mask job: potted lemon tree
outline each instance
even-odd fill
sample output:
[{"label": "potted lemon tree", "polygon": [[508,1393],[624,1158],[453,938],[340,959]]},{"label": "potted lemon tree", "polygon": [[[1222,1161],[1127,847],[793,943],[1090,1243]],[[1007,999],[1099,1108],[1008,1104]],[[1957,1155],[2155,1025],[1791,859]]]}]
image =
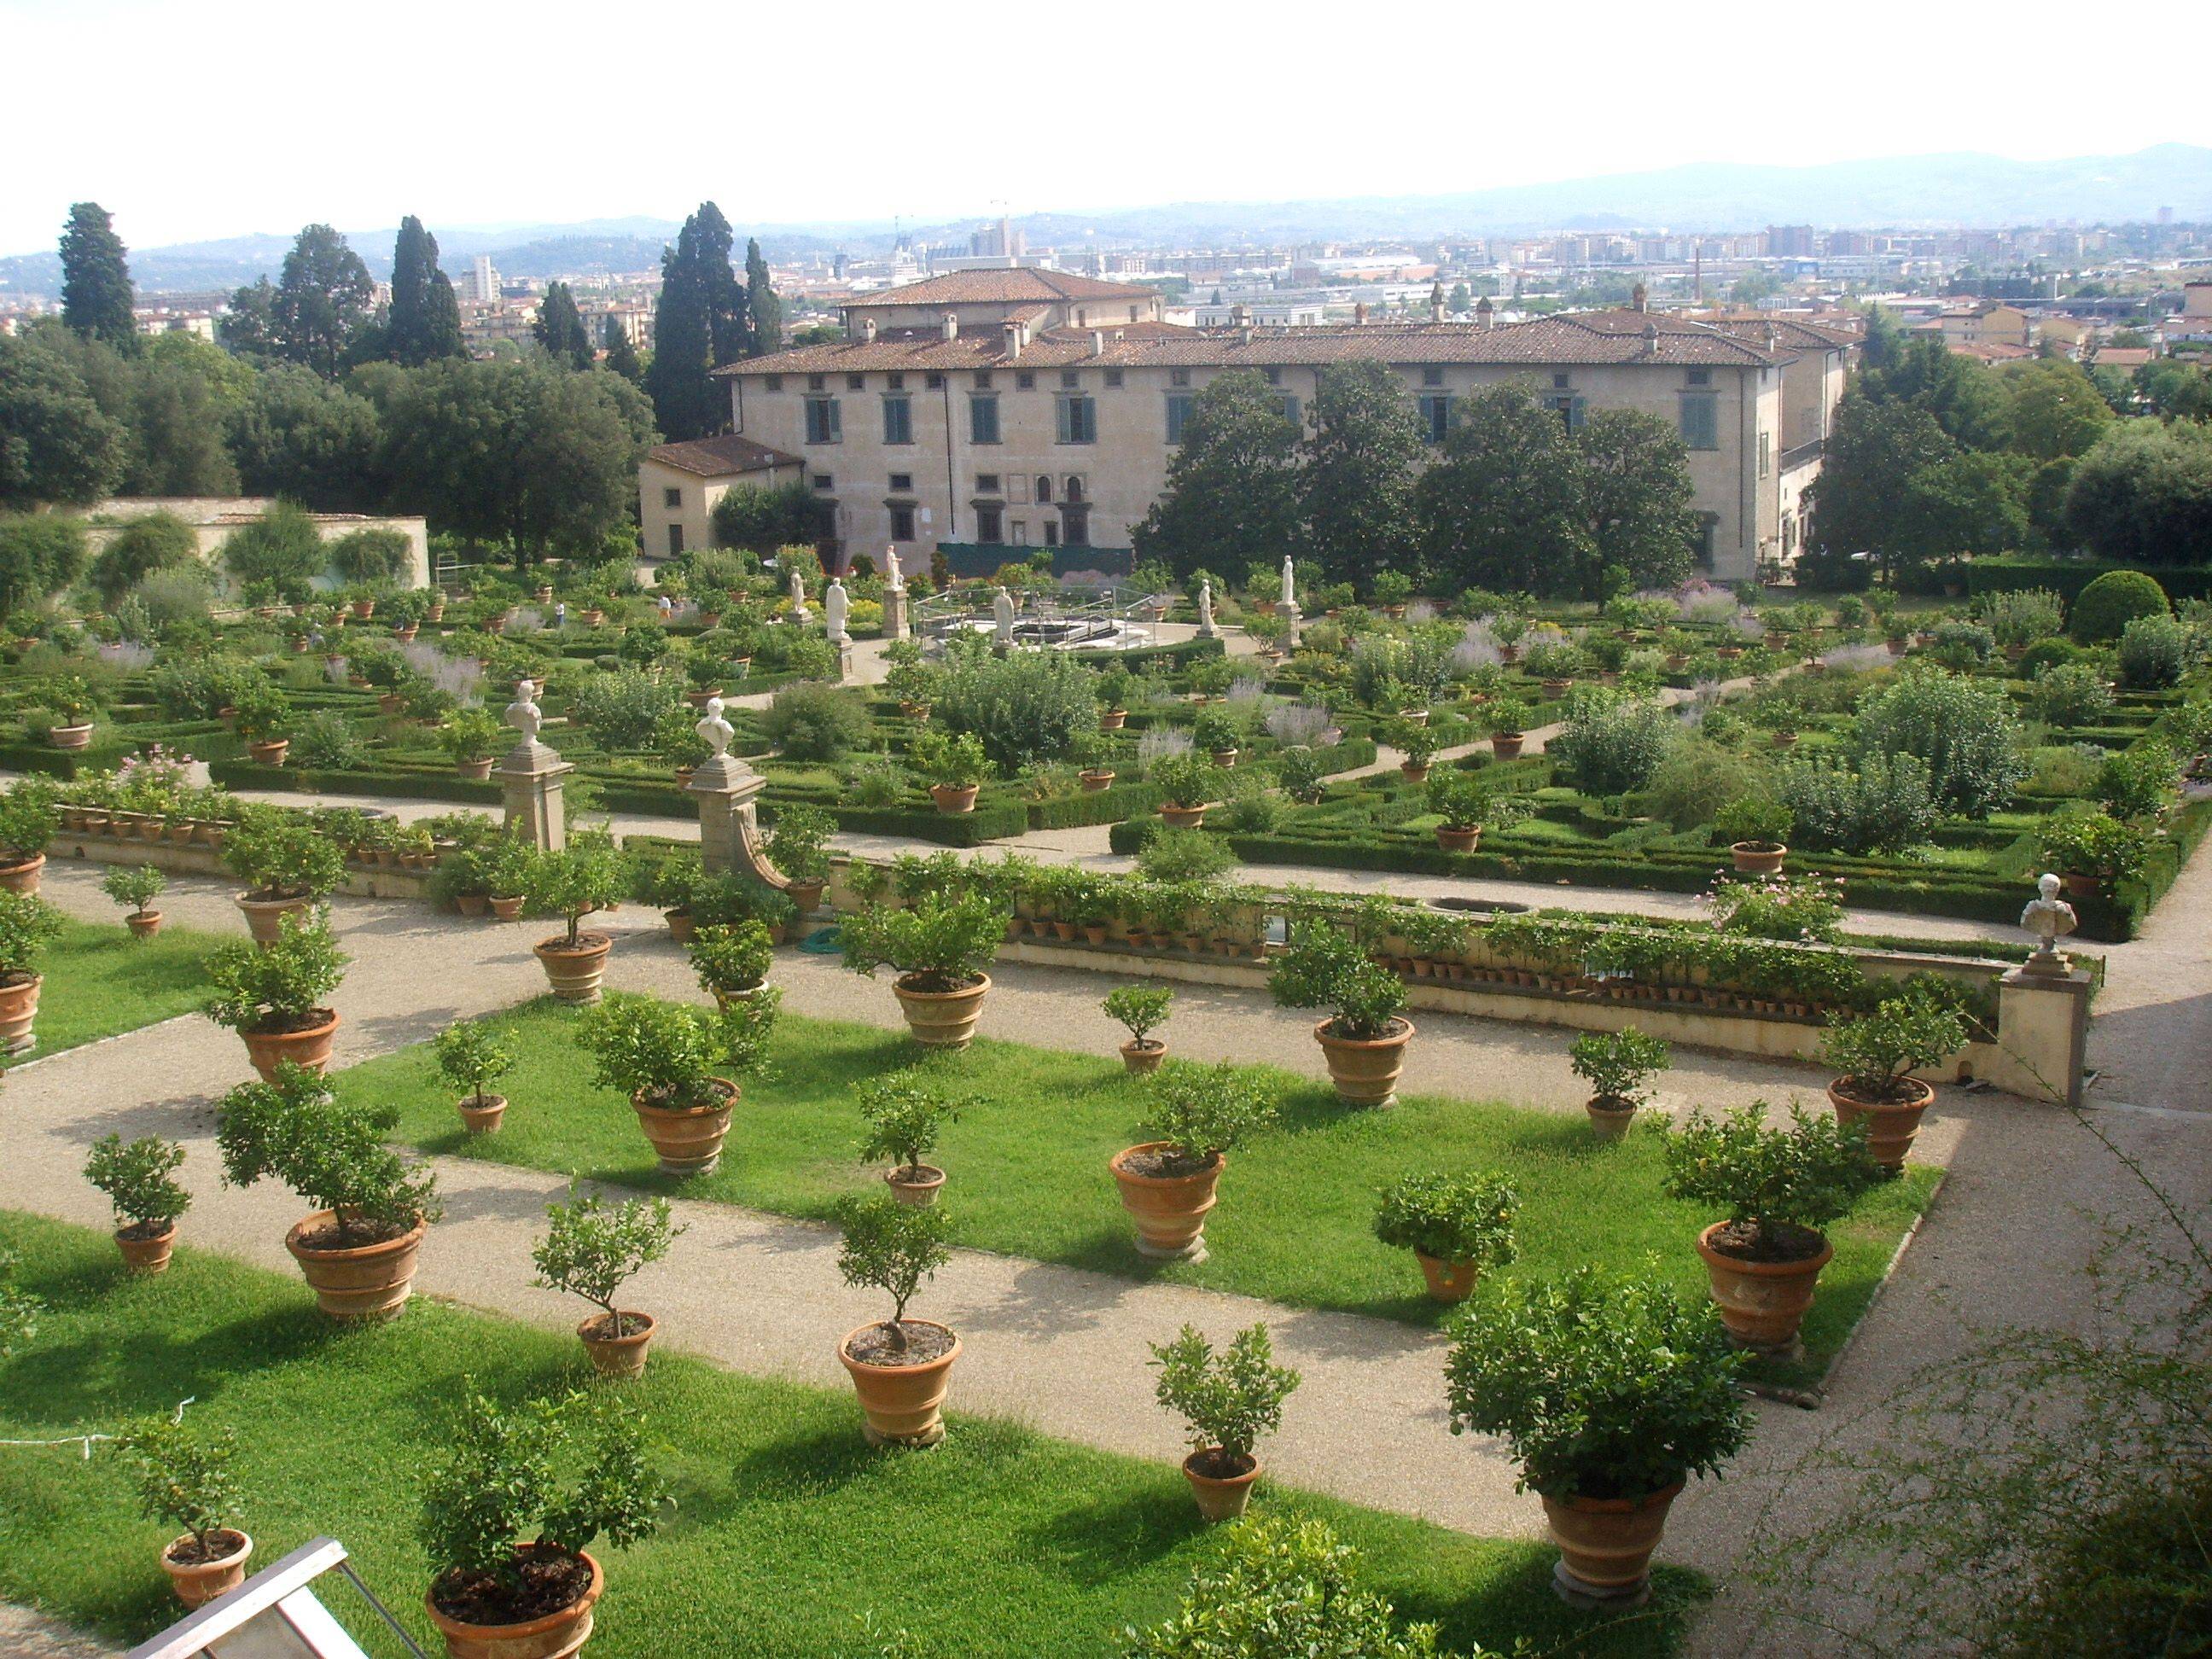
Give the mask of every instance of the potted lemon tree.
[{"label": "potted lemon tree", "polygon": [[737,1058],[739,1042],[752,1040],[743,1014],[669,1003],[635,994],[618,994],[586,1012],[578,1026],[578,1041],[597,1060],[596,1081],[626,1093],[665,1173],[687,1176],[710,1173],[717,1165],[740,1086],[716,1072]]},{"label": "potted lemon tree", "polygon": [[247,886],[234,896],[255,940],[266,944],[276,940],[283,917],[307,911],[339,886],[346,876],[344,854],[336,842],[305,822],[276,808],[248,806],[224,840],[222,851],[225,863]]},{"label": "potted lemon tree", "polygon": [[565,933],[540,941],[532,948],[544,970],[555,996],[562,1001],[590,1005],[600,1001],[604,973],[613,940],[609,934],[580,931],[581,917],[618,902],[627,888],[625,868],[611,842],[601,835],[580,838],[561,850],[539,850],[531,854],[522,870],[522,886],[530,908],[540,914],[557,915],[566,922]]},{"label": "potted lemon tree", "polygon": [[107,870],[100,883],[102,893],[126,908],[125,921],[134,939],[147,939],[157,934],[163,920],[162,912],[151,908],[153,901],[167,888],[167,875],[160,866],[152,864],[117,865]]},{"label": "potted lemon tree", "polygon": [[166,1271],[173,1249],[177,1219],[191,1207],[191,1195],[172,1176],[186,1158],[182,1146],[149,1135],[125,1144],[118,1133],[111,1133],[94,1143],[83,1170],[86,1179],[111,1200],[117,1225],[113,1235],[124,1260],[133,1271],[149,1275]]},{"label": "potted lemon tree", "polygon": [[1276,959],[1268,981],[1277,1004],[1288,1007],[1331,1006],[1334,1012],[1315,1024],[1312,1033],[1322,1049],[1338,1096],[1352,1104],[1370,1107],[1391,1106],[1415,1026],[1401,1012],[1406,1004],[1405,983],[1395,974],[1376,965],[1349,933],[1320,919],[1304,919],[1292,924],[1286,951]]},{"label": "potted lemon tree", "polygon": [[160,1559],[179,1602],[195,1609],[241,1584],[253,1540],[232,1522],[240,1502],[233,1468],[238,1444],[234,1429],[206,1431],[179,1413],[156,1415],[137,1422],[116,1437],[117,1450],[129,1467],[142,1510],[149,1518],[182,1529],[162,1550]]},{"label": "potted lemon tree", "polygon": [[1154,1137],[1117,1152],[1109,1164],[1123,1205],[1136,1223],[1138,1253],[1149,1260],[1204,1261],[1206,1219],[1215,1203],[1228,1152],[1274,1119],[1276,1104],[1262,1095],[1251,1078],[1225,1062],[1211,1068],[1176,1061],[1164,1066],[1150,1079],[1148,1114],[1141,1132]]},{"label": "potted lemon tree", "polygon": [[641,1376],[657,1322],[650,1314],[618,1308],[615,1299],[623,1285],[647,1266],[665,1259],[674,1237],[686,1230],[675,1223],[666,1199],[634,1199],[614,1205],[573,1183],[567,1201],[548,1204],[548,1233],[532,1250],[538,1285],[580,1296],[601,1310],[579,1325],[577,1333],[598,1375],[619,1380]]},{"label": "potted lemon tree", "polygon": [[863,1164],[891,1159],[893,1166],[884,1176],[890,1193],[901,1202],[921,1207],[933,1204],[946,1181],[944,1170],[921,1161],[936,1146],[945,1127],[957,1120],[960,1108],[921,1073],[910,1070],[864,1080],[857,1089],[860,1110],[869,1127],[859,1152]]},{"label": "potted lemon tree", "polygon": [[489,1092],[488,1085],[512,1071],[518,1060],[512,1043],[493,1026],[483,1021],[460,1021],[448,1026],[433,1041],[433,1054],[440,1073],[452,1086],[465,1091],[456,1108],[471,1134],[497,1132],[508,1103],[506,1096]]},{"label": "potted lemon tree", "polygon": [[961,895],[925,894],[908,908],[872,904],[843,921],[839,931],[845,967],[869,976],[887,965],[896,974],[892,988],[916,1042],[931,1048],[964,1048],[972,1041],[982,1002],[993,983],[983,965],[994,958],[1005,929],[1005,914],[999,902],[985,892],[973,891]]},{"label": "potted lemon tree", "polygon": [[848,1286],[879,1290],[892,1301],[891,1318],[856,1327],[841,1340],[837,1355],[854,1384],[864,1413],[864,1436],[871,1445],[932,1446],[941,1442],[945,1432],[941,1415],[950,1371],[962,1348],[956,1332],[935,1322],[907,1319],[905,1310],[921,1284],[951,1261],[948,1218],[944,1210],[902,1203],[889,1195],[878,1194],[869,1198],[849,1197],[838,1207],[842,1235],[838,1268]]},{"label": "potted lemon tree", "polygon": [[272,1082],[280,1066],[289,1064],[319,1073],[328,1066],[340,1018],[325,1001],[342,982],[349,958],[338,946],[325,910],[282,918],[280,937],[264,946],[239,942],[220,947],[208,957],[207,972],[215,989],[207,1011],[216,1022],[238,1032],[258,1074]]},{"label": "potted lemon tree", "polygon": [[1869,1123],[1868,1145],[1877,1164],[1893,1172],[1901,1170],[1925,1112],[1936,1097],[1933,1086],[1910,1075],[1911,1072],[1936,1066],[1965,1048],[1968,1034],[1961,1014],[1917,988],[1881,1001],[1872,1012],[1829,1025],[1821,1038],[1821,1057],[1839,1073],[1828,1086],[1827,1096],[1839,1121]]},{"label": "potted lemon tree", "polygon": [[1279,1428],[1284,1402],[1302,1380],[1295,1370],[1275,1365],[1267,1327],[1261,1322],[1239,1333],[1219,1352],[1195,1327],[1186,1323],[1170,1343],[1151,1345],[1158,1404],[1184,1418],[1192,1449],[1182,1464],[1202,1517],[1210,1523],[1232,1520],[1244,1514],[1261,1467],[1254,1449],[1260,1437]]},{"label": "potted lemon tree", "polygon": [[45,900],[33,895],[0,890],[0,1051],[11,1055],[27,1051],[35,1045],[34,1024],[44,981],[38,967],[48,945],[61,933],[61,916]]},{"label": "potted lemon tree", "polygon": [[0,890],[33,896],[39,891],[46,850],[58,826],[55,787],[48,780],[34,776],[20,778],[0,796]]},{"label": "potted lemon tree", "polygon": [[1165,1042],[1150,1034],[1166,1023],[1174,997],[1169,987],[1148,984],[1133,984],[1115,988],[1103,1000],[1103,1011],[1129,1031],[1129,1039],[1119,1048],[1127,1072],[1146,1075],[1157,1071],[1168,1053]]},{"label": "potted lemon tree", "polygon": [[1598,1140],[1618,1142],[1626,1133],[1639,1108],[1650,1103],[1649,1082],[1671,1065],[1671,1048],[1665,1041],[1626,1026],[1619,1031],[1584,1033],[1571,1044],[1571,1066],[1575,1074],[1589,1084],[1593,1092],[1586,1102],[1586,1111]]},{"label": "potted lemon tree", "polygon": [[1372,1224],[1375,1237],[1386,1246],[1413,1251],[1431,1299],[1447,1304],[1465,1301],[1480,1274],[1510,1262],[1516,1252],[1512,1225],[1520,1204],[1517,1190],[1505,1177],[1491,1172],[1453,1176],[1427,1173],[1407,1176],[1384,1191]]}]

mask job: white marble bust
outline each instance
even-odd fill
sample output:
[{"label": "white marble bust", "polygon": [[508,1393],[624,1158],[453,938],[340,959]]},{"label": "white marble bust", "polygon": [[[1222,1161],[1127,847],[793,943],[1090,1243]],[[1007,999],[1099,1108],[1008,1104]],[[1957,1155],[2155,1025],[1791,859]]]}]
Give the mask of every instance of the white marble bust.
[{"label": "white marble bust", "polygon": [[710,759],[723,759],[734,734],[732,726],[724,716],[724,702],[720,696],[709,698],[704,705],[702,717],[696,723],[695,732],[710,747]]}]

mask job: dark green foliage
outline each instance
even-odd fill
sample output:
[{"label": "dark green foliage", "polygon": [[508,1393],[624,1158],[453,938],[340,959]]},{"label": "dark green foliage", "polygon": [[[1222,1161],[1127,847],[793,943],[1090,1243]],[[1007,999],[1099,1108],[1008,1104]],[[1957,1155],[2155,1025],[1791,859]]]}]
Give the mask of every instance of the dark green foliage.
[{"label": "dark green foliage", "polygon": [[134,292],[123,241],[113,229],[111,216],[96,202],[74,203],[58,246],[62,267],[62,315],[68,326],[83,337],[101,340],[120,351],[135,354],[140,347],[133,313]]},{"label": "dark green foliage", "polygon": [[635,385],[641,385],[644,369],[635,346],[618,318],[610,314],[603,324],[602,343],[605,349],[605,366],[612,373]]},{"label": "dark green foliage", "polygon": [[414,215],[402,219],[395,242],[392,280],[392,297],[385,332],[386,354],[394,362],[411,368],[438,358],[460,355],[464,349],[456,296],[449,279],[439,266],[437,240]]},{"label": "dark green foliage", "polygon": [[2074,602],[2069,620],[2069,632],[2077,644],[2105,644],[2118,639],[2130,622],[2140,617],[2167,615],[2171,609],[2166,595],[2154,578],[2136,570],[2108,571],[2091,582]]},{"label": "dark green foliage", "polygon": [[327,562],[325,548],[315,525],[305,511],[291,502],[278,501],[258,520],[234,530],[222,544],[222,555],[226,568],[239,583],[272,582],[281,588],[303,584],[324,570]]},{"label": "dark green foliage", "polygon": [[1060,758],[1070,754],[1079,735],[1096,730],[1097,708],[1091,673],[1070,653],[1050,651],[993,655],[979,635],[973,647],[948,650],[936,690],[933,718],[950,731],[976,735],[992,762],[1010,773],[1036,762]]},{"label": "dark green foliage", "polygon": [[1805,848],[1859,854],[1894,853],[1926,842],[1933,832],[1936,815],[1928,765],[1916,755],[1869,752],[1853,769],[1814,759],[1783,769],[1777,783],[1781,800],[1791,817],[1791,836]]},{"label": "dark green foliage", "polygon": [[758,718],[763,732],[788,758],[810,761],[833,761],[869,741],[870,724],[865,704],[858,694],[835,685],[803,681],[781,689]]},{"label": "dark green foliage", "polygon": [[1671,1195],[1719,1212],[1747,1235],[1732,1241],[1757,1259],[1795,1259],[1818,1253],[1803,1237],[1846,1213],[1858,1197],[1880,1178],[1867,1148],[1867,1129],[1862,1122],[1844,1127],[1826,1113],[1814,1117],[1793,1104],[1788,1129],[1767,1127],[1765,1103],[1753,1101],[1716,1120],[1699,1109],[1667,1139],[1668,1190]]},{"label": "dark green foliage", "polygon": [[1430,568],[1450,592],[1472,586],[1545,593],[1577,592],[1579,575],[1591,568],[1594,549],[1589,526],[1588,481],[1565,423],[1522,381],[1485,386],[1461,400],[1440,460],[1424,473],[1418,486]]},{"label": "dark green foliage", "polygon": [[541,348],[550,356],[578,369],[588,369],[595,361],[595,351],[570,289],[564,282],[549,283],[540,304],[538,318],[533,325],[533,336]]},{"label": "dark green foliage", "polygon": [[820,499],[800,482],[771,489],[740,485],[726,490],[717,501],[710,514],[710,528],[716,545],[766,554],[787,545],[810,546],[829,532],[825,508]]},{"label": "dark green foliage", "polygon": [[1299,483],[1296,463],[1299,429],[1284,414],[1280,394],[1255,371],[1240,370],[1217,375],[1197,393],[1169,466],[1164,490],[1130,534],[1140,558],[1164,560],[1180,576],[1202,563],[1233,568],[1260,562],[1277,563],[1296,540],[1300,520]]},{"label": "dark green foliage", "polygon": [[368,511],[381,507],[386,476],[382,457],[383,419],[377,404],[352,391],[322,380],[306,368],[276,363],[261,371],[229,421],[229,436],[242,487],[252,494],[282,496],[319,511]]},{"label": "dark green foliage", "polygon": [[0,616],[66,588],[83,569],[87,539],[81,520],[52,514],[0,515]]},{"label": "dark green foliage", "polygon": [[113,533],[94,562],[89,577],[105,603],[111,607],[146,576],[156,571],[199,564],[198,537],[191,526],[173,514],[164,511],[135,517]]},{"label": "dark green foliage", "polygon": [[87,504],[108,492],[120,478],[128,459],[126,434],[94,399],[82,377],[62,356],[34,341],[0,336],[0,509],[23,510],[53,503]]},{"label": "dark green foliage", "polygon": [[2212,563],[2212,428],[2198,422],[2130,421],[2116,423],[2079,459],[2065,496],[2066,524],[2100,558],[2160,565]]},{"label": "dark green foliage", "polygon": [[325,379],[334,380],[350,361],[359,338],[371,324],[374,285],[364,263],[332,227],[313,223],[303,228],[286,257],[270,308],[276,355],[307,367]]},{"label": "dark green foliage", "polygon": [[1960,676],[1935,672],[1916,672],[1867,696],[1857,714],[1857,744],[1863,764],[1878,757],[1916,756],[1927,763],[1929,789],[1940,807],[1972,817],[1984,817],[2003,806],[2027,769],[2021,752],[2021,736],[2010,700],[2000,690]]},{"label": "dark green foliage", "polygon": [[1578,687],[1571,696],[1564,730],[1550,740],[1546,750],[1575,785],[1592,794],[1610,795],[1641,788],[1650,781],[1680,731],[1675,717],[1656,702],[1637,699],[1607,687]]},{"label": "dark green foliage", "polygon": [[1410,572],[1417,558],[1413,483],[1422,456],[1422,436],[1413,403],[1396,373],[1380,361],[1326,364],[1317,371],[1310,413],[1312,429],[1303,441],[1298,489],[1307,552],[1329,580],[1365,582],[1379,571]]}]

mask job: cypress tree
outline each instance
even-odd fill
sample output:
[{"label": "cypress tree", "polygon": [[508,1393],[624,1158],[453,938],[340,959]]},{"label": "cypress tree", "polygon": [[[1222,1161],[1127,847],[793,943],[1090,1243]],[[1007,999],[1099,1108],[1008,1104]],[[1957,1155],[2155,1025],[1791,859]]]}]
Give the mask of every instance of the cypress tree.
[{"label": "cypress tree", "polygon": [[404,218],[395,242],[386,343],[391,360],[410,366],[460,353],[462,347],[457,302],[450,282],[439,267],[437,240],[415,216]]},{"label": "cypress tree", "polygon": [[746,256],[746,290],[753,335],[753,356],[765,355],[781,349],[783,329],[780,300],[771,286],[769,271],[757,240],[749,238]]},{"label": "cypress tree", "polygon": [[696,228],[694,249],[707,301],[711,342],[711,367],[720,367],[754,354],[752,320],[745,288],[738,279],[731,262],[735,237],[730,224],[714,202],[702,203],[691,221]]},{"label": "cypress tree", "polygon": [[140,345],[133,315],[133,289],[124,243],[113,229],[110,214],[96,202],[75,203],[59,240],[64,319],[81,336],[103,340],[121,351],[135,353]]},{"label": "cypress tree", "polygon": [[675,246],[664,250],[662,282],[656,313],[654,351],[643,382],[654,406],[658,424],[668,441],[683,441],[703,436],[720,428],[721,416],[708,372],[715,364],[708,260],[702,257],[700,217],[696,214],[683,225]]},{"label": "cypress tree", "polygon": [[644,371],[636,349],[617,317],[608,315],[603,324],[603,339],[606,352],[605,365],[610,370],[634,384],[641,384]]},{"label": "cypress tree", "polygon": [[592,367],[595,354],[588,334],[568,284],[557,281],[549,283],[532,333],[547,354],[580,369]]}]

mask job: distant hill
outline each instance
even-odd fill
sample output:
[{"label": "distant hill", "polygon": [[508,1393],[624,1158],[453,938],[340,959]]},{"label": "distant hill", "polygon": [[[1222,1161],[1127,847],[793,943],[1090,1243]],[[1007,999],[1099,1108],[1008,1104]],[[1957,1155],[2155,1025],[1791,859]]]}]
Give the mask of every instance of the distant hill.
[{"label": "distant hill", "polygon": [[[1655,171],[1429,196],[1370,197],[1266,203],[1188,202],[1090,215],[1054,210],[1016,220],[1034,245],[1175,245],[1230,246],[1304,240],[1650,229],[1730,232],[1784,223],[1908,228],[2150,220],[2164,206],[2185,221],[2212,221],[2212,148],[2167,143],[2129,155],[2027,162],[1966,152],[1797,167],[1704,162]],[[504,275],[539,277],[651,269],[678,228],[674,222],[633,216],[570,224],[434,228],[449,271],[480,252],[494,253]],[[290,235],[258,234],[132,252],[133,275],[144,293],[226,290],[279,270]],[[747,226],[738,219],[739,235],[757,234],[771,258],[842,249],[860,255],[888,247],[893,228],[887,220]],[[47,250],[0,260],[0,294],[58,292],[58,256]],[[346,233],[374,274],[387,275],[393,230]],[[963,242],[980,218],[906,227],[916,241]]]}]

